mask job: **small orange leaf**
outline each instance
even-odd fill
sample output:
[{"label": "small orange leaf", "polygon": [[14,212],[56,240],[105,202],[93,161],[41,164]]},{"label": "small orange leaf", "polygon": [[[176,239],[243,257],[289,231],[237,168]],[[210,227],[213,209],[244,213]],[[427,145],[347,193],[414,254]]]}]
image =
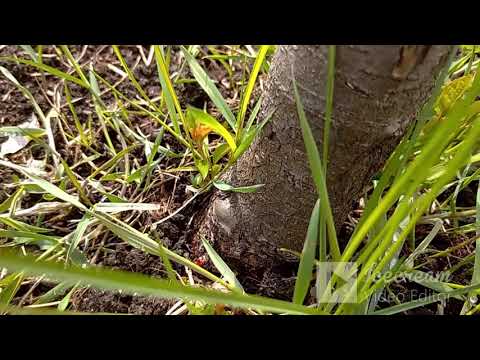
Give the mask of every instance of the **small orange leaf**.
[{"label": "small orange leaf", "polygon": [[193,140],[198,143],[202,142],[205,137],[213,130],[211,127],[201,124],[197,124],[197,126],[191,129],[190,132]]}]

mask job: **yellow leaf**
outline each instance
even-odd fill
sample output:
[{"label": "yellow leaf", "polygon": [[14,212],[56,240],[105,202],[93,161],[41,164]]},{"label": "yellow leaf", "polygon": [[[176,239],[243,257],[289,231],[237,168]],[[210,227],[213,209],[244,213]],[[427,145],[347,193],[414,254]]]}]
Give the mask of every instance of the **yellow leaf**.
[{"label": "yellow leaf", "polygon": [[473,74],[470,74],[454,80],[444,86],[435,107],[437,114],[442,115],[446,113],[465,92],[471,85],[473,81]]}]

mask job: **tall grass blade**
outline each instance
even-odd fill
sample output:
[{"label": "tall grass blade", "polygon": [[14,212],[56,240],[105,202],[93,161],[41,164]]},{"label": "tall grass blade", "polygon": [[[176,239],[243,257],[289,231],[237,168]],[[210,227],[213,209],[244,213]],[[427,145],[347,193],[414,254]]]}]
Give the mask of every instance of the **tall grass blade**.
[{"label": "tall grass blade", "polygon": [[19,58],[7,57],[0,57],[0,60],[5,60],[15,62],[19,62],[26,65],[29,65],[38,69],[45,72],[58,77],[61,79],[72,82],[88,89],[90,84],[78,78],[61,71],[56,68],[40,63],[24,59]]},{"label": "tall grass blade", "polygon": [[308,226],[306,238],[301,256],[296,279],[293,297],[293,302],[297,304],[303,304],[305,297],[306,296],[311,283],[318,239],[319,225],[319,221],[320,217],[319,213],[320,209],[320,200],[317,200],[312,212]]},{"label": "tall grass blade", "polygon": [[160,112],[160,109],[157,107],[155,105],[148,96],[143,89],[136,79],[132,71],[126,62],[120,51],[120,50],[117,45],[112,45],[113,50],[114,52],[128,76],[128,77],[140,95],[146,100],[148,104],[154,106],[155,110]]},{"label": "tall grass blade", "polygon": [[66,174],[68,178],[74,187],[78,192],[81,199],[86,205],[91,206],[92,204],[90,200],[86,194],[83,187],[77,179],[75,175],[64,159],[60,159]]},{"label": "tall grass blade", "polygon": [[169,73],[161,50],[158,45],[154,45],[154,49],[157,65],[159,77],[167,107],[174,129],[177,135],[181,137],[181,133],[179,123],[179,117],[182,122],[185,126],[185,122],[183,118],[183,113],[179,102],[174,90],[173,85],[171,82]]},{"label": "tall grass blade", "polygon": [[244,121],[248,106],[250,102],[251,97],[257,78],[259,72],[267,54],[270,45],[261,45],[254,63],[252,71],[241,101],[239,114],[236,126],[236,131],[237,137],[241,136]]},{"label": "tall grass blade", "polygon": [[25,168],[15,164],[6,161],[0,160],[0,165],[11,168],[15,170],[20,172],[29,178],[37,185],[43,189],[47,192],[58,198],[67,202],[77,207],[82,210],[86,210],[86,208],[83,204],[79,202],[77,198],[73,196],[68,194],[56,186],[45,180],[37,176],[32,174]]},{"label": "tall grass blade", "polygon": [[70,240],[70,244],[69,244],[66,256],[66,261],[67,263],[70,259],[74,250],[77,248],[85,233],[88,227],[94,220],[87,214],[85,214],[78,224]]},{"label": "tall grass blade", "polygon": [[333,261],[339,261],[341,255],[337,238],[335,226],[332,213],[325,179],[324,168],[317,148],[316,143],[308,123],[298,91],[295,79],[293,79],[294,93],[297,106],[297,110],[309,163],[313,178],[320,200],[321,213],[325,214],[326,218],[330,251],[332,255]]},{"label": "tall grass blade", "polygon": [[107,290],[122,290],[129,293],[135,293],[148,296],[154,296],[164,298],[185,298],[202,301],[212,304],[224,304],[244,308],[254,308],[277,313],[300,314],[322,314],[317,310],[284,301],[251,295],[243,295],[235,293],[227,293],[183,285],[166,280],[158,279],[136,273],[98,268],[80,268],[43,261],[37,261],[31,257],[15,255],[0,249],[0,265],[9,269],[20,271],[33,275],[44,275],[74,285],[79,282]]},{"label": "tall grass blade", "polygon": [[62,51],[66,56],[69,61],[74,68],[77,73],[85,84],[89,84],[89,88],[91,86],[80,66],[71,53],[67,45],[61,45],[60,47]]},{"label": "tall grass blade", "polygon": [[244,293],[244,290],[240,283],[233,272],[227,264],[223,260],[206,239],[202,235],[201,237],[202,243],[208,254],[212,262],[217,269],[222,275],[225,279],[227,281],[236,289]]},{"label": "tall grass blade", "polygon": [[327,85],[326,98],[325,121],[324,126],[323,149],[323,164],[325,168],[325,175],[327,172],[328,162],[329,140],[333,109],[334,86],[335,78],[335,69],[336,45],[330,45],[328,51],[328,64]]},{"label": "tall grass blade", "polygon": [[38,233],[47,233],[52,231],[51,229],[47,229],[40,227],[32,225],[10,218],[8,215],[0,214],[0,223],[2,223],[19,231],[31,232]]},{"label": "tall grass blade", "polygon": [[188,51],[188,50],[183,47],[182,48],[183,53],[187,61],[194,76],[198,83],[207,94],[219,110],[233,131],[236,132],[236,119],[227,103],[213,82],[197,61]]}]

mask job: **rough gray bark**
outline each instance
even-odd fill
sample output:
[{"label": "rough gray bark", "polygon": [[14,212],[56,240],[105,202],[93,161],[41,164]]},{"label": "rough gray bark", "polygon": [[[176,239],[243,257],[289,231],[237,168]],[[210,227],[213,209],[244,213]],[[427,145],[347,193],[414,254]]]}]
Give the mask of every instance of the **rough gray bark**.
[{"label": "rough gray bark", "polygon": [[[224,178],[234,186],[266,184],[261,190],[254,194],[216,193],[200,232],[213,242],[218,251],[231,266],[251,271],[270,268],[278,257],[278,247],[302,250],[310,214],[317,196],[315,192],[306,157],[292,89],[291,73],[293,69],[310,125],[321,149],[326,90],[328,46],[279,46],[272,63],[260,118],[275,108],[275,114],[261,135]],[[336,72],[328,170],[328,187],[337,227],[343,223],[355,200],[359,198],[373,176],[382,166],[433,89],[435,78],[445,63],[451,46],[431,46],[426,56],[406,80],[398,81],[392,77],[392,71],[399,58],[400,46],[369,46],[337,46]]]}]

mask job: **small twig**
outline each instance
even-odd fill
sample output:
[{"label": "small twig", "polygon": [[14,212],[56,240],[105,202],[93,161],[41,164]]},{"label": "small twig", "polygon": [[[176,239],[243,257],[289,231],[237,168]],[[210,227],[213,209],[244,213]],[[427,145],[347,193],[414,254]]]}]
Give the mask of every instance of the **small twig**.
[{"label": "small twig", "polygon": [[18,307],[21,307],[27,298],[40,283],[43,280],[44,276],[43,274],[41,277],[37,279],[37,280],[30,288],[21,299],[18,304]]},{"label": "small twig", "polygon": [[106,232],[103,237],[94,255],[90,261],[90,264],[95,264],[98,257],[105,244],[107,237],[108,239],[109,232]]},{"label": "small twig", "polygon": [[190,203],[199,195],[203,192],[198,192],[189,199],[180,207],[172,213],[171,214],[156,222],[151,225],[151,228],[155,230],[156,226],[164,222],[178,214],[181,211]]}]

